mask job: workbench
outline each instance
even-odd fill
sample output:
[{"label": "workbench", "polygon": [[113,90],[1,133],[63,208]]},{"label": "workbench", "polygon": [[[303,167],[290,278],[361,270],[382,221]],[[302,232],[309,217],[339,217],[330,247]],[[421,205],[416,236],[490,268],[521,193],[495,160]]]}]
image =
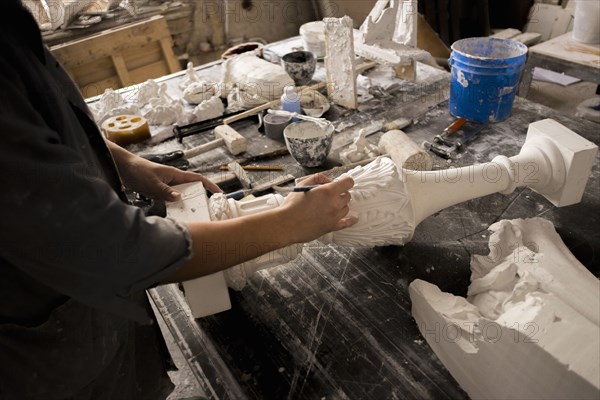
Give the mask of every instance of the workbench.
[{"label": "workbench", "polygon": [[[408,286],[415,278],[424,279],[453,294],[465,296],[470,281],[469,258],[475,254],[488,254],[489,225],[503,219],[542,217],[552,221],[563,240],[576,257],[598,277],[600,273],[598,258],[600,254],[600,164],[597,158],[581,204],[558,209],[530,189],[522,188],[509,195],[495,194],[448,208],[424,220],[417,228],[413,240],[403,247],[345,248],[313,242],[306,245],[300,257],[290,263],[255,273],[242,291],[231,291],[232,310],[197,320],[192,318],[179,285],[171,284],[152,289],[149,294],[209,399],[459,399],[467,397],[426,343],[412,317]],[[431,139],[454,120],[447,110],[448,73],[440,72],[420,73],[420,82],[402,82],[393,95],[361,103],[361,112],[350,112],[334,106],[325,116],[335,120],[340,132],[335,136],[334,149],[348,143],[349,132],[382,116],[392,119],[401,116],[415,118],[415,123],[403,130],[417,143]],[[546,118],[553,118],[598,145],[598,124],[562,115],[541,105],[517,97],[512,116],[505,121],[489,126],[467,145],[460,158],[451,162],[435,157],[436,169],[487,162],[497,155],[514,156],[524,142],[529,123]],[[259,133],[254,122],[242,121],[232,126],[250,139],[250,155],[283,146]],[[195,166],[209,174],[214,170],[208,166],[224,164],[232,157],[220,148],[193,160]],[[286,171],[301,175],[319,171],[302,169],[288,155],[268,162],[286,166]],[[174,140],[152,148],[139,145],[132,148],[136,152],[161,152],[181,146]],[[203,134],[184,139],[183,146],[188,148],[211,139]],[[164,79],[172,87],[183,75],[176,74]],[[202,69],[208,74],[214,74],[219,63]],[[369,141],[376,144],[380,134],[369,136]],[[444,341],[443,327],[438,327],[437,335]],[[336,165],[329,160],[326,168]]]},{"label": "workbench", "polygon": [[600,45],[593,45],[577,42],[572,37],[572,32],[568,32],[564,34],[529,48],[527,63],[524,69],[519,91],[519,96],[526,97],[532,82],[534,68],[539,67],[578,78],[584,81],[593,82],[600,85]]}]

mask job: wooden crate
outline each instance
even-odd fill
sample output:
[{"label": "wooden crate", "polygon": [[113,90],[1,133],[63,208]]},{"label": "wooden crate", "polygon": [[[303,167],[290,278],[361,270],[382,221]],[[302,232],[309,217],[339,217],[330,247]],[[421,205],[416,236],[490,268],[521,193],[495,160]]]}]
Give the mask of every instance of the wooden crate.
[{"label": "wooden crate", "polygon": [[86,98],[101,94],[108,88],[116,89],[143,82],[149,79],[159,77],[182,70],[172,50],[172,39],[165,20],[163,16],[154,16],[147,19],[120,27],[104,31],[82,39],[75,40],[51,47],[51,51],[60,61],[79,87]]}]

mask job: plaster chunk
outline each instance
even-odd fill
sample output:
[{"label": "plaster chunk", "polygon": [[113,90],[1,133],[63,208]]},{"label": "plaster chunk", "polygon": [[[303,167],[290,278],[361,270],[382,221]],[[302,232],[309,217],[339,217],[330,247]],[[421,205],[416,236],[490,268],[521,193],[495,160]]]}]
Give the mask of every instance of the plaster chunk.
[{"label": "plaster chunk", "polygon": [[137,104],[126,102],[122,95],[112,89],[108,88],[101,96],[98,102],[97,102],[92,106],[90,108],[98,125],[101,125],[105,120],[114,116],[125,114],[130,115],[140,115],[140,110]]},{"label": "plaster chunk", "polygon": [[600,393],[600,338],[599,334],[600,290],[598,279],[579,263],[566,247],[550,222],[539,218],[524,220],[501,221],[489,227],[494,232],[490,239],[490,254],[486,256],[473,256],[471,264],[472,276],[467,299],[440,291],[438,287],[421,280],[414,280],[409,287],[412,304],[412,312],[422,334],[442,362],[471,398],[494,399],[597,399]]},{"label": "plaster chunk", "polygon": [[223,115],[225,110],[223,103],[219,96],[216,95],[204,101],[203,101],[197,106],[193,109],[194,120],[197,122],[203,121],[219,117]]},{"label": "plaster chunk", "polygon": [[210,99],[215,96],[220,96],[217,83],[210,81],[201,80],[192,83],[186,87],[183,91],[182,97],[187,103],[195,105],[200,104],[205,101]]},{"label": "plaster chunk", "polygon": [[273,100],[280,98],[283,93],[286,86],[294,86],[293,81],[280,65],[274,64],[264,60],[250,53],[244,53],[226,60],[223,64],[223,70],[221,84],[221,97],[227,97],[236,87],[240,92],[240,99],[244,104],[248,108],[266,103]]}]

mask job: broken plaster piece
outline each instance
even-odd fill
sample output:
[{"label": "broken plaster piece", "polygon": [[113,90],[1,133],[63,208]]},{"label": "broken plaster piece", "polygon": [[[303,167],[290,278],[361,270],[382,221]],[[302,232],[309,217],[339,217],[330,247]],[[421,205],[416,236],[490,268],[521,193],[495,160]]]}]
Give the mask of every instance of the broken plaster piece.
[{"label": "broken plaster piece", "polygon": [[92,106],[90,108],[98,125],[100,125],[109,118],[119,115],[140,115],[140,109],[136,103],[130,103],[126,102],[119,92],[112,90],[114,89],[107,88],[98,101]]},{"label": "broken plaster piece", "polygon": [[412,312],[422,334],[442,362],[471,398],[492,399],[597,399],[600,393],[600,341],[598,319],[600,312],[600,291],[598,279],[576,260],[559,237],[551,222],[538,218],[523,220],[501,221],[491,226],[490,251],[489,256],[474,256],[471,263],[472,276],[468,299],[441,292],[438,287],[421,280],[414,280],[409,287],[412,304]]},{"label": "broken plaster piece", "polygon": [[183,91],[182,97],[187,103],[195,105],[200,104],[205,101],[215,96],[220,96],[218,89],[218,85],[216,82],[201,80],[199,80],[188,85]]},{"label": "broken plaster piece", "polygon": [[193,109],[194,121],[199,122],[219,117],[223,115],[225,110],[223,103],[221,99],[218,95],[216,95],[204,101],[203,101],[197,106]]},{"label": "broken plaster piece", "polygon": [[385,65],[393,66],[397,77],[413,81],[416,80],[416,61],[430,61],[431,55],[426,51],[416,48],[417,26],[417,9],[418,5],[416,0],[378,0],[359,30],[355,32],[356,54]]},{"label": "broken plaster piece", "polygon": [[380,154],[378,148],[374,145],[368,142],[366,138],[366,131],[363,129],[361,129],[358,135],[348,149],[340,153],[340,157],[341,161],[345,164],[349,164],[376,157]]}]

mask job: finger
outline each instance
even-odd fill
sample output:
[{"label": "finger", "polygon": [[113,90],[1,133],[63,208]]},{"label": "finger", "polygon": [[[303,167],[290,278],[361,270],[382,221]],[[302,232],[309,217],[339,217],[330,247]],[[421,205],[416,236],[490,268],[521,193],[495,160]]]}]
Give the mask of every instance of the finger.
[{"label": "finger", "polygon": [[168,185],[164,183],[160,182],[158,185],[158,192],[155,197],[156,199],[161,200],[174,202],[175,201],[179,201],[181,198],[181,194]]},{"label": "finger", "polygon": [[350,202],[352,198],[350,192],[345,192],[341,194],[340,193],[340,197],[344,200],[346,204]]},{"label": "finger", "polygon": [[332,185],[335,185],[337,189],[343,192],[346,192],[351,189],[354,185],[354,181],[351,177],[347,176],[344,177],[333,182]]},{"label": "finger", "polygon": [[179,172],[178,176],[174,179],[179,183],[187,183],[199,181],[202,182],[205,188],[212,193],[222,193],[222,191],[217,185],[207,178],[201,174],[189,171],[182,171],[178,170]]},{"label": "finger", "polygon": [[336,231],[350,227],[354,225],[358,222],[358,217],[354,216],[350,216],[342,218],[338,221],[333,230],[334,231]]},{"label": "finger", "polygon": [[299,182],[299,184],[303,186],[310,185],[317,185],[321,184],[330,183],[331,179],[325,175],[320,173],[317,173]]}]

